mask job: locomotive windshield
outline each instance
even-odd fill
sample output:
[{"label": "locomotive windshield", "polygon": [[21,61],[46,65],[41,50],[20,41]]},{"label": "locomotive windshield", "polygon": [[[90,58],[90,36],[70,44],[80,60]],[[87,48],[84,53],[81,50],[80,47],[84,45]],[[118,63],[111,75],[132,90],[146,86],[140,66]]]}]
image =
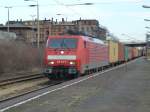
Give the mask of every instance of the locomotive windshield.
[{"label": "locomotive windshield", "polygon": [[52,38],[50,39],[49,39],[47,47],[52,48],[64,48],[62,49],[71,48],[76,48],[77,46],[77,39],[73,38]]}]

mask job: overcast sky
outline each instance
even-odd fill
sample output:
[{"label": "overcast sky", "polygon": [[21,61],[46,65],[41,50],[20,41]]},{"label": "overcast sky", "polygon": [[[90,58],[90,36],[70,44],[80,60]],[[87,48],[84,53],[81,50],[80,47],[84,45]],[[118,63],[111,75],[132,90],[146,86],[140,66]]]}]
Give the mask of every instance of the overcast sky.
[{"label": "overcast sky", "polygon": [[[62,17],[67,18],[68,22],[70,20],[75,20],[80,18],[85,19],[95,19],[99,20],[100,24],[107,27],[111,33],[112,33],[122,40],[128,40],[130,36],[131,37],[133,38],[129,40],[145,40],[145,35],[148,30],[148,29],[143,28],[146,26],[150,26],[150,22],[146,22],[145,23],[144,18],[150,19],[150,9],[146,9],[142,8],[142,5],[150,5],[150,0],[38,0],[40,7],[40,19],[45,19],[45,18],[49,19],[52,18],[52,17],[56,19],[61,20]],[[7,9],[3,7],[8,6],[13,6],[10,10],[10,20],[15,20],[19,19],[26,20],[30,20],[32,19],[31,15],[35,15],[35,19],[36,17],[36,7],[28,7],[28,5],[35,4],[37,3],[34,1],[14,0],[0,0],[0,23],[4,24],[7,20]],[[69,6],[65,6],[63,5],[72,4],[79,4],[81,3],[94,3],[93,5],[87,6],[79,5]],[[57,15],[57,14],[61,14],[62,15]],[[126,34],[126,37],[125,35],[121,34]]]}]

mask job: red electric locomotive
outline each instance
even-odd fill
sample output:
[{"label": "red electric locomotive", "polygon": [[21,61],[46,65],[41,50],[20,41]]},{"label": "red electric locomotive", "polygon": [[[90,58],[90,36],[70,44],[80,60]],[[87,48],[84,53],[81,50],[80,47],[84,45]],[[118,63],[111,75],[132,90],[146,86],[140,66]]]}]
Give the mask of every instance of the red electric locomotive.
[{"label": "red electric locomotive", "polygon": [[101,40],[86,36],[72,35],[64,35],[62,36],[49,36],[47,42],[45,52],[45,57],[44,61],[45,65],[44,74],[49,78],[69,77],[76,77],[79,75],[80,75],[84,74],[90,70],[92,70],[108,65],[109,62],[108,57],[108,45],[107,45],[102,41]]}]

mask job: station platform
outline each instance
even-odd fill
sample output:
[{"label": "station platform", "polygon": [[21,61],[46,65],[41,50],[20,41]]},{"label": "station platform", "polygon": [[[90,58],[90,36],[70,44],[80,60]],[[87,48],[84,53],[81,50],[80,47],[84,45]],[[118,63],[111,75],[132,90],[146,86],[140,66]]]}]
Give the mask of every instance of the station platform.
[{"label": "station platform", "polygon": [[[109,71],[99,75],[95,75],[94,77],[88,78],[81,77],[82,81],[80,81],[80,78],[75,80],[78,82],[76,82],[70,81],[70,83],[74,82],[68,86],[58,87],[62,89],[59,89],[51,92],[42,96],[32,100],[25,103],[20,103],[20,105],[17,105],[13,107],[6,109],[5,112],[150,112],[150,61],[148,61],[143,58],[139,58],[125,65]],[[48,89],[51,90],[51,88]]]}]

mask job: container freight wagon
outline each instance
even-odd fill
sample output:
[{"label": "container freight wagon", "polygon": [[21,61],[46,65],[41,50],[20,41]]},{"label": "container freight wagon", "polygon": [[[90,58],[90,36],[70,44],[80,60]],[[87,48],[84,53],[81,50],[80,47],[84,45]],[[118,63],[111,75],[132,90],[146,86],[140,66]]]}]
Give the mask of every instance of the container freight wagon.
[{"label": "container freight wagon", "polygon": [[132,47],[128,47],[128,55],[130,61],[132,58]]},{"label": "container freight wagon", "polygon": [[138,49],[133,47],[132,49],[131,47],[132,51],[132,59],[136,58],[137,56],[138,58]]},{"label": "container freight wagon", "polygon": [[147,48],[146,51],[146,56],[147,60],[150,60],[150,48]]},{"label": "container freight wagon", "polygon": [[108,45],[107,45],[102,41],[101,40],[92,38],[93,37],[74,35],[64,35],[62,36],[49,36],[48,38],[46,47],[45,52],[45,68],[44,73],[47,77],[51,79],[51,78],[70,77],[76,77],[79,75],[81,75],[91,71],[98,70],[100,67],[105,66],[109,64],[108,55]]},{"label": "container freight wagon", "polygon": [[127,61],[128,61],[132,59],[132,48],[127,46],[124,46],[124,54],[125,58],[124,56],[126,62]]},{"label": "container freight wagon", "polygon": [[118,62],[118,54],[119,56],[118,49],[118,42],[117,42],[110,40],[108,41],[109,51],[109,63],[114,63]]},{"label": "container freight wagon", "polygon": [[138,49],[138,57],[143,56],[144,56],[145,52],[144,54],[145,50],[144,48],[142,49]]},{"label": "container freight wagon", "polygon": [[120,63],[125,61],[125,57],[124,50],[125,49],[123,44],[119,42],[118,43],[118,62]]},{"label": "container freight wagon", "polygon": [[136,59],[139,55],[140,50],[138,48],[134,48],[136,49],[135,52],[135,57]]},{"label": "container freight wagon", "polygon": [[124,50],[125,61],[128,61],[129,59],[129,48],[130,47],[126,46],[125,45]]}]

